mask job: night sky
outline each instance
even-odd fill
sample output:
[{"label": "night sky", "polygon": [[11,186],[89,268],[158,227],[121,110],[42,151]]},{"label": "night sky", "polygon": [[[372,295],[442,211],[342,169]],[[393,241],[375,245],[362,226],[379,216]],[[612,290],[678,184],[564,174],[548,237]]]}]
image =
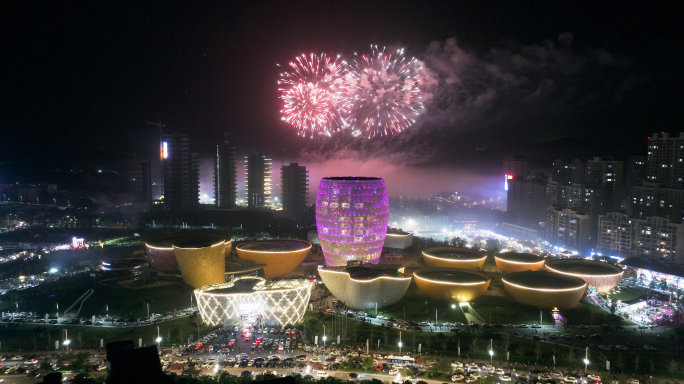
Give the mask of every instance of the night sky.
[{"label": "night sky", "polygon": [[[401,181],[415,174],[413,184],[423,189],[456,188],[462,181],[494,174],[503,154],[523,154],[542,163],[548,158],[573,155],[574,147],[593,152],[580,154],[624,156],[645,153],[646,137],[654,131],[682,131],[680,111],[684,105],[682,66],[682,30],[677,12],[653,2],[637,7],[621,2],[564,2],[452,1],[324,1],[100,2],[47,2],[15,1],[2,6],[2,102],[0,106],[0,160],[24,171],[53,167],[70,154],[100,149],[155,158],[158,130],[144,121],[163,121],[167,130],[189,133],[193,151],[208,159],[225,131],[243,154],[261,150],[274,158],[274,163],[298,161],[310,167],[312,181],[332,174],[371,173],[388,178],[395,191],[417,192]],[[406,54],[424,62],[436,82],[427,92],[426,112],[411,129],[393,137],[368,140],[347,137],[303,139],[280,119],[277,80],[281,69],[276,64],[286,64],[300,53],[318,52],[347,55],[369,51],[369,44],[406,48]]]}]

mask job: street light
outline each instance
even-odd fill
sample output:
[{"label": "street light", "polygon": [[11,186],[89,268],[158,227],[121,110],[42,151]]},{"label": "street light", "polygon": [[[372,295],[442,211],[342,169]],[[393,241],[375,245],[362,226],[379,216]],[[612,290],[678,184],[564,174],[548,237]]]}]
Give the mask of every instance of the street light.
[{"label": "street light", "polygon": [[402,344],[403,346],[402,339],[402,334],[400,330],[400,339],[398,343],[398,345],[400,349],[400,354],[401,356],[402,348]]},{"label": "street light", "polygon": [[70,340],[68,338],[68,331],[67,329],[63,329],[65,335],[63,343],[64,346],[65,344],[67,351],[68,354],[69,352],[69,348]]},{"label": "street light", "polygon": [[326,329],[324,324],[323,326],[324,330],[324,334],[322,338],[324,346],[323,351],[325,351],[325,343],[327,339],[326,333]]},{"label": "street light", "polygon": [[493,357],[494,353],[492,346],[492,340],[494,339],[490,339],[490,348],[489,352],[490,358],[490,365],[491,365],[493,361]]},{"label": "street light", "polygon": [[584,372],[586,376],[587,369],[588,363],[589,365],[588,354],[588,346],[585,350],[585,357],[584,361],[585,365],[585,370]]},{"label": "street light", "polygon": [[159,349],[161,350],[160,345],[162,338],[160,336],[160,327],[158,326],[156,326],[157,330],[157,336],[156,341],[158,344]]}]

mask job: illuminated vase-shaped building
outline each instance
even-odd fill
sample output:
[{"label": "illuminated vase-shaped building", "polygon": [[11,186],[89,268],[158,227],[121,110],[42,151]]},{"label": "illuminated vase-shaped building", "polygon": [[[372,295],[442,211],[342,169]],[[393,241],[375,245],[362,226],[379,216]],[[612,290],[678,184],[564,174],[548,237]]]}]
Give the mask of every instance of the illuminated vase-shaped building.
[{"label": "illuminated vase-shaped building", "polygon": [[386,187],[383,179],[374,177],[328,177],[321,180],[317,194],[315,211],[319,238],[327,266],[346,266],[348,261],[360,261],[368,263],[377,264],[384,244],[389,218],[389,205]]}]

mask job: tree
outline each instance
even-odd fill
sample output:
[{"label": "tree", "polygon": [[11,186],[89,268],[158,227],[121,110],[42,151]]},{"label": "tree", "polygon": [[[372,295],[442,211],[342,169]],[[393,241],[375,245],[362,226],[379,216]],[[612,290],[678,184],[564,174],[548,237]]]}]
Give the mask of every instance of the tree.
[{"label": "tree", "polygon": [[567,351],[566,355],[567,363],[569,367],[571,367],[574,359],[576,358],[574,350],[571,346]]},{"label": "tree", "polygon": [[638,352],[635,357],[634,370],[635,373],[638,373],[639,367],[639,359],[640,355]]},{"label": "tree", "polygon": [[525,357],[526,351],[526,350],[523,346],[519,346],[515,351],[516,355],[518,356],[519,360],[521,360]]},{"label": "tree", "polygon": [[653,375],[655,368],[655,361],[654,363],[653,358],[650,358],[649,361],[649,371],[651,375]]},{"label": "tree", "polygon": [[622,353],[618,353],[617,358],[616,365],[616,367],[623,375],[624,371],[625,363],[623,358]]},{"label": "tree", "polygon": [[362,369],[365,371],[369,371],[374,369],[375,365],[374,360],[371,358],[364,358],[362,362]]},{"label": "tree", "polygon": [[389,331],[390,333],[389,327],[384,327],[382,333],[383,331],[383,335],[385,350],[387,350],[387,346],[389,337]]},{"label": "tree", "polygon": [[472,357],[475,357],[480,350],[481,346],[479,341],[476,337],[472,337],[469,344],[469,350],[472,355]]},{"label": "tree", "polygon": [[667,370],[671,375],[672,378],[676,372],[677,373],[679,369],[678,366],[678,361],[672,359],[667,362]]},{"label": "tree", "polygon": [[500,347],[506,357],[507,357],[511,347],[511,340],[510,335],[506,334],[503,338],[500,344]]}]

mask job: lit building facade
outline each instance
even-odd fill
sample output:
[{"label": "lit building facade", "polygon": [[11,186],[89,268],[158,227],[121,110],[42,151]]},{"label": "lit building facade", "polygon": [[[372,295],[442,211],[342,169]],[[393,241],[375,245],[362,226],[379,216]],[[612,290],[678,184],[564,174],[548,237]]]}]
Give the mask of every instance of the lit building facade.
[{"label": "lit building facade", "polygon": [[217,145],[214,167],[215,205],[219,208],[231,209],[235,208],[237,199],[237,179],[236,172],[237,168],[236,155],[236,146],[226,140],[224,143]]},{"label": "lit building facade", "polygon": [[414,272],[414,278],[417,286],[421,293],[434,300],[453,302],[469,302],[475,300],[487,291],[491,280],[488,276],[471,270],[448,268],[423,268]]},{"label": "lit building facade", "polygon": [[162,137],[162,157],[161,161],[162,173],[162,193],[164,206],[173,210],[185,210],[195,208],[199,203],[199,161],[196,153],[190,152],[188,135],[175,132],[177,133],[165,133]]},{"label": "lit building facade", "polygon": [[[267,281],[262,278],[251,276],[241,276],[224,283],[206,286],[196,289],[194,293],[200,314],[204,323],[214,326],[228,322],[232,324],[237,324],[243,315],[259,317],[268,324],[281,326],[297,324],[301,321],[310,299],[313,283],[307,280],[291,280]],[[240,283],[250,283],[240,288]]]},{"label": "lit building facade", "polygon": [[552,272],[565,275],[577,277],[585,281],[588,285],[592,286],[599,292],[609,293],[620,281],[623,275],[623,270],[617,266],[603,262],[590,260],[578,259],[568,259],[566,260],[553,260],[546,263],[546,269]]},{"label": "lit building facade", "polygon": [[348,307],[360,310],[365,310],[385,307],[396,303],[404,296],[409,287],[411,280],[411,275],[405,275],[396,270],[390,271],[382,269],[378,270],[365,267],[333,267],[331,268],[319,268],[318,271],[321,278],[326,287],[334,296]]},{"label": "lit building facade", "polygon": [[174,253],[183,279],[186,284],[196,288],[225,282],[225,242],[221,241],[214,244],[206,241],[188,240],[173,245]]},{"label": "lit building facade", "polygon": [[411,246],[413,242],[413,234],[405,232],[387,232],[384,245],[385,248],[396,249],[405,249]]},{"label": "lit building facade", "polygon": [[259,153],[245,157],[245,189],[247,205],[251,208],[260,208],[271,207],[272,203],[272,160],[263,154]]},{"label": "lit building facade", "polygon": [[583,280],[577,277],[544,271],[526,271],[508,274],[502,278],[504,288],[508,295],[518,302],[522,304],[544,309],[558,308],[562,310],[575,308],[585,293],[588,284]]},{"label": "lit building facade", "polygon": [[291,272],[302,263],[312,248],[312,244],[306,241],[285,239],[283,240],[273,240],[250,242],[240,244],[236,246],[236,251],[239,258],[245,260],[250,260],[257,264],[264,264],[263,271],[265,279],[270,279],[284,276]]},{"label": "lit building facade", "polygon": [[375,177],[328,177],[321,180],[317,193],[315,210],[318,233],[327,266],[345,266],[350,261],[360,261],[377,265],[386,236],[389,219],[389,204],[386,186],[383,179]]},{"label": "lit building facade", "polygon": [[[183,231],[156,237],[149,240],[145,243],[147,260],[151,268],[155,270],[167,273],[178,273],[178,264],[174,250],[174,244],[179,244],[188,240],[195,241],[207,241],[212,244],[216,243],[222,240],[214,234],[209,234],[205,232]],[[225,239],[224,244],[224,253],[226,258],[229,257],[232,251],[232,239]]]},{"label": "lit building facade", "polygon": [[577,250],[583,250],[589,247],[590,235],[590,220],[589,215],[578,212],[572,209],[566,208],[560,209],[553,206],[548,206],[548,215],[546,224],[547,240],[555,245]]}]

